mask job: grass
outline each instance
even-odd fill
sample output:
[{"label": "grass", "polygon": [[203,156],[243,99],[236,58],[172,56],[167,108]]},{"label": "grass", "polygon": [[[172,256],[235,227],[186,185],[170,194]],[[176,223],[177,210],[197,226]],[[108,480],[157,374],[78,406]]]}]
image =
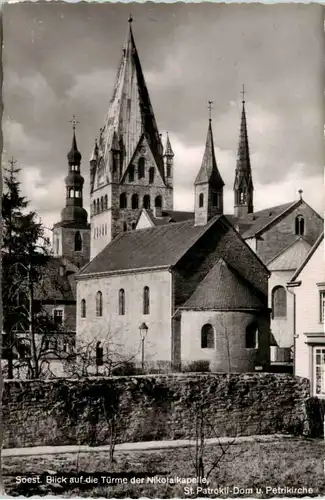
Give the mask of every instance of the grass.
[{"label": "grass", "polygon": [[[148,451],[116,452],[113,470],[108,469],[108,453],[101,452],[22,457],[4,457],[3,462],[3,469],[6,493],[12,496],[53,495],[64,497],[76,497],[137,498],[141,497],[156,498],[192,498],[197,496],[220,497],[286,497],[309,496],[304,492],[299,493],[287,491],[266,492],[266,487],[277,487],[312,488],[311,496],[325,496],[325,475],[324,471],[325,445],[324,441],[293,438],[274,442],[264,443],[249,442],[231,445],[224,456],[217,469],[213,471],[209,479],[210,492],[204,490],[198,493],[194,483],[192,494],[190,490],[186,490],[184,484],[148,484],[147,477],[156,476],[166,482],[168,478],[192,478],[196,475],[191,458],[194,449],[182,448]],[[41,477],[41,484],[16,484],[16,476],[45,475],[55,471],[57,476],[71,474],[101,473],[97,477],[101,475],[118,474],[125,480],[125,484],[108,485],[99,483],[98,485],[90,484],[79,485],[71,484],[56,485],[44,484],[45,478]],[[204,460],[207,468],[221,449],[216,445],[211,445],[206,448]],[[216,489],[226,487],[230,490],[225,490],[211,491]],[[134,485],[135,477],[140,482]],[[241,488],[240,492],[233,487]],[[248,488],[253,490],[244,491]]]}]

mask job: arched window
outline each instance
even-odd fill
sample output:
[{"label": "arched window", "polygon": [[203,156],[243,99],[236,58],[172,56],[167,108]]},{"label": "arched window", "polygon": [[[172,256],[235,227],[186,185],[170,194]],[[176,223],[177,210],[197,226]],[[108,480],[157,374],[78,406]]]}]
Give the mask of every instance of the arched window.
[{"label": "arched window", "polygon": [[150,313],[150,292],[149,287],[145,286],[143,290],[143,314],[147,315],[148,314]]},{"label": "arched window", "polygon": [[279,317],[285,318],[287,315],[287,297],[285,288],[282,286],[278,286],[273,288],[272,293],[272,317],[275,318],[281,318]]},{"label": "arched window", "polygon": [[100,202],[101,211],[105,210],[104,209],[104,200],[102,196]]},{"label": "arched window", "polygon": [[145,159],[144,157],[140,157],[138,161],[138,178],[139,180],[145,177]]},{"label": "arched window", "polygon": [[246,193],[243,189],[243,191],[240,191],[239,194],[239,203],[243,204],[246,203]]},{"label": "arched window", "polygon": [[108,208],[108,198],[107,193],[104,197],[104,210],[107,210]]},{"label": "arched window", "polygon": [[201,193],[199,195],[199,206],[200,208],[204,206],[204,195],[205,194]]},{"label": "arched window", "polygon": [[150,197],[149,195],[145,195],[143,198],[143,207],[146,209],[150,209]]},{"label": "arched window", "polygon": [[77,251],[82,251],[82,239],[81,235],[79,231],[78,230],[75,234],[74,243],[74,250]]},{"label": "arched window", "polygon": [[134,182],[134,167],[132,164],[129,168],[129,182]]},{"label": "arched window", "polygon": [[75,197],[74,196],[74,189],[72,188],[70,188],[68,192],[68,196],[71,198]]},{"label": "arched window", "polygon": [[204,324],[201,330],[201,348],[214,348],[214,330],[211,324]]},{"label": "arched window", "polygon": [[86,317],[86,301],[87,300],[83,299],[81,301],[81,317],[84,318]]},{"label": "arched window", "polygon": [[220,193],[212,193],[212,206],[215,207],[220,208]]},{"label": "arched window", "polygon": [[96,207],[96,202],[94,199],[93,204],[93,213],[95,216],[97,212]]},{"label": "arched window", "polygon": [[125,222],[123,222],[123,231],[126,232],[128,230],[127,225],[127,223]]},{"label": "arched window", "polygon": [[100,213],[100,203],[98,198],[96,201],[96,210],[97,214]]},{"label": "arched window", "polygon": [[127,208],[127,198],[126,193],[122,193],[120,196],[120,208]]},{"label": "arched window", "polygon": [[139,206],[138,200],[138,196],[136,193],[132,195],[131,202],[132,209],[138,209],[138,204]]},{"label": "arched window", "polygon": [[57,256],[59,254],[60,246],[60,240],[58,236],[56,239],[56,252]]},{"label": "arched window", "polygon": [[81,196],[81,191],[78,189],[76,189],[75,192],[75,198],[80,198]]},{"label": "arched window", "polygon": [[131,226],[133,231],[134,230],[136,229],[136,224],[134,221]]},{"label": "arched window", "polygon": [[156,195],[155,202],[155,207],[160,208],[162,208],[162,198],[159,194],[157,197]]},{"label": "arched window", "polygon": [[295,234],[298,235],[304,235],[305,231],[305,223],[304,218],[302,215],[298,215],[295,219]]},{"label": "arched window", "polygon": [[169,164],[167,164],[167,175],[166,173],[167,177],[171,177],[171,165]]},{"label": "arched window", "polygon": [[120,289],[119,292],[119,315],[125,315],[125,293],[124,289]]},{"label": "arched window", "polygon": [[99,340],[96,345],[96,365],[98,366],[102,366],[103,364],[103,347],[101,347],[101,343]]},{"label": "arched window", "polygon": [[154,167],[151,167],[149,170],[149,184],[153,184],[154,183],[155,171]]},{"label": "arched window", "polygon": [[100,291],[98,291],[96,295],[96,316],[102,316],[103,311],[102,298],[102,292]]},{"label": "arched window", "polygon": [[258,346],[258,328],[256,323],[251,323],[246,327],[245,344],[246,348],[257,348]]}]

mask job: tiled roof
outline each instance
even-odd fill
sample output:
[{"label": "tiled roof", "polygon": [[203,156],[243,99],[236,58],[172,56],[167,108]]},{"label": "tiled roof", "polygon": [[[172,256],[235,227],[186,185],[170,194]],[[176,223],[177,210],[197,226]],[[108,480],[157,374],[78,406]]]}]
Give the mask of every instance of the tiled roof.
[{"label": "tiled roof", "polygon": [[194,212],[181,211],[167,210],[162,210],[162,217],[155,217],[152,210],[145,209],[148,215],[155,226],[163,225],[174,222],[181,222],[185,221],[194,220]]},{"label": "tiled roof", "polygon": [[188,221],[163,225],[151,228],[143,229],[122,233],[118,236],[109,244],[87,265],[80,271],[79,276],[95,273],[119,271],[135,269],[169,266],[176,264],[184,254],[221,216],[215,216],[206,226],[194,226],[192,221]]},{"label": "tiled roof", "polygon": [[227,215],[228,220],[234,225],[234,227],[238,226],[240,233],[244,239],[256,236],[260,233],[280,216],[288,211],[297,207],[302,203],[302,199],[297,201],[291,202],[279,205],[272,207],[248,214],[244,217],[238,219],[233,215]]},{"label": "tiled roof", "polygon": [[227,310],[246,309],[264,309],[265,306],[259,292],[254,290],[252,284],[243,279],[238,273],[220,257],[205,278],[203,279],[194,292],[182,308],[187,309]]},{"label": "tiled roof", "polygon": [[270,271],[281,270],[290,270],[294,271],[299,267],[306,257],[310,250],[311,246],[304,238],[299,238],[290,245],[290,246],[286,248],[279,254],[269,262],[267,266]]},{"label": "tiled roof", "polygon": [[[312,247],[304,260],[296,271],[292,277],[290,281],[293,282],[299,277],[299,275],[309,261],[310,259],[324,239],[324,231],[318,238]],[[324,268],[320,270],[320,276],[324,276]]]}]

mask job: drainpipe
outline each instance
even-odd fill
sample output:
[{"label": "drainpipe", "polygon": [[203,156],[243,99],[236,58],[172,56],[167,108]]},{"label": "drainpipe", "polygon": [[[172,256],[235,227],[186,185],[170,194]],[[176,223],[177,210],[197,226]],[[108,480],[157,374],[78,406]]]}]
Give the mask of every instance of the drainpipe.
[{"label": "drainpipe", "polygon": [[291,282],[287,283],[286,287],[288,292],[292,295],[293,299],[293,374],[296,375],[296,339],[298,336],[296,333],[296,297],[295,293],[290,289],[297,287],[301,285],[301,281],[297,282]]}]

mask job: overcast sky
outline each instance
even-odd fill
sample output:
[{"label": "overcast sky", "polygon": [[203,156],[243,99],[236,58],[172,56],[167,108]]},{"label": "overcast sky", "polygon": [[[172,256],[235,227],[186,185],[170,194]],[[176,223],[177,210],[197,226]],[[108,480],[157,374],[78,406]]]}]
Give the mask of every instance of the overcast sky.
[{"label": "overcast sky", "polygon": [[87,210],[89,202],[89,158],[94,140],[103,124],[111,95],[126,33],[128,15],[132,11],[134,36],[159,129],[164,134],[168,129],[175,154],[175,209],[193,209],[193,183],[202,159],[208,124],[207,100],[214,100],[213,128],[218,166],[225,183],[225,211],[232,214],[233,200],[233,186],[241,111],[241,86],[245,83],[247,116],[254,186],[254,206],[259,209],[297,199],[299,188],[303,189],[305,200],[323,215],[323,48],[323,7],[319,5],[161,4],[99,4],[21,3],[4,6],[4,114],[3,123],[5,155],[16,158],[20,166],[24,192],[48,227],[58,220],[65,201],[64,177],[67,172],[67,156],[71,143],[71,118],[74,113],[80,122],[77,129],[77,143],[83,156],[82,173],[85,178],[84,199]]}]

